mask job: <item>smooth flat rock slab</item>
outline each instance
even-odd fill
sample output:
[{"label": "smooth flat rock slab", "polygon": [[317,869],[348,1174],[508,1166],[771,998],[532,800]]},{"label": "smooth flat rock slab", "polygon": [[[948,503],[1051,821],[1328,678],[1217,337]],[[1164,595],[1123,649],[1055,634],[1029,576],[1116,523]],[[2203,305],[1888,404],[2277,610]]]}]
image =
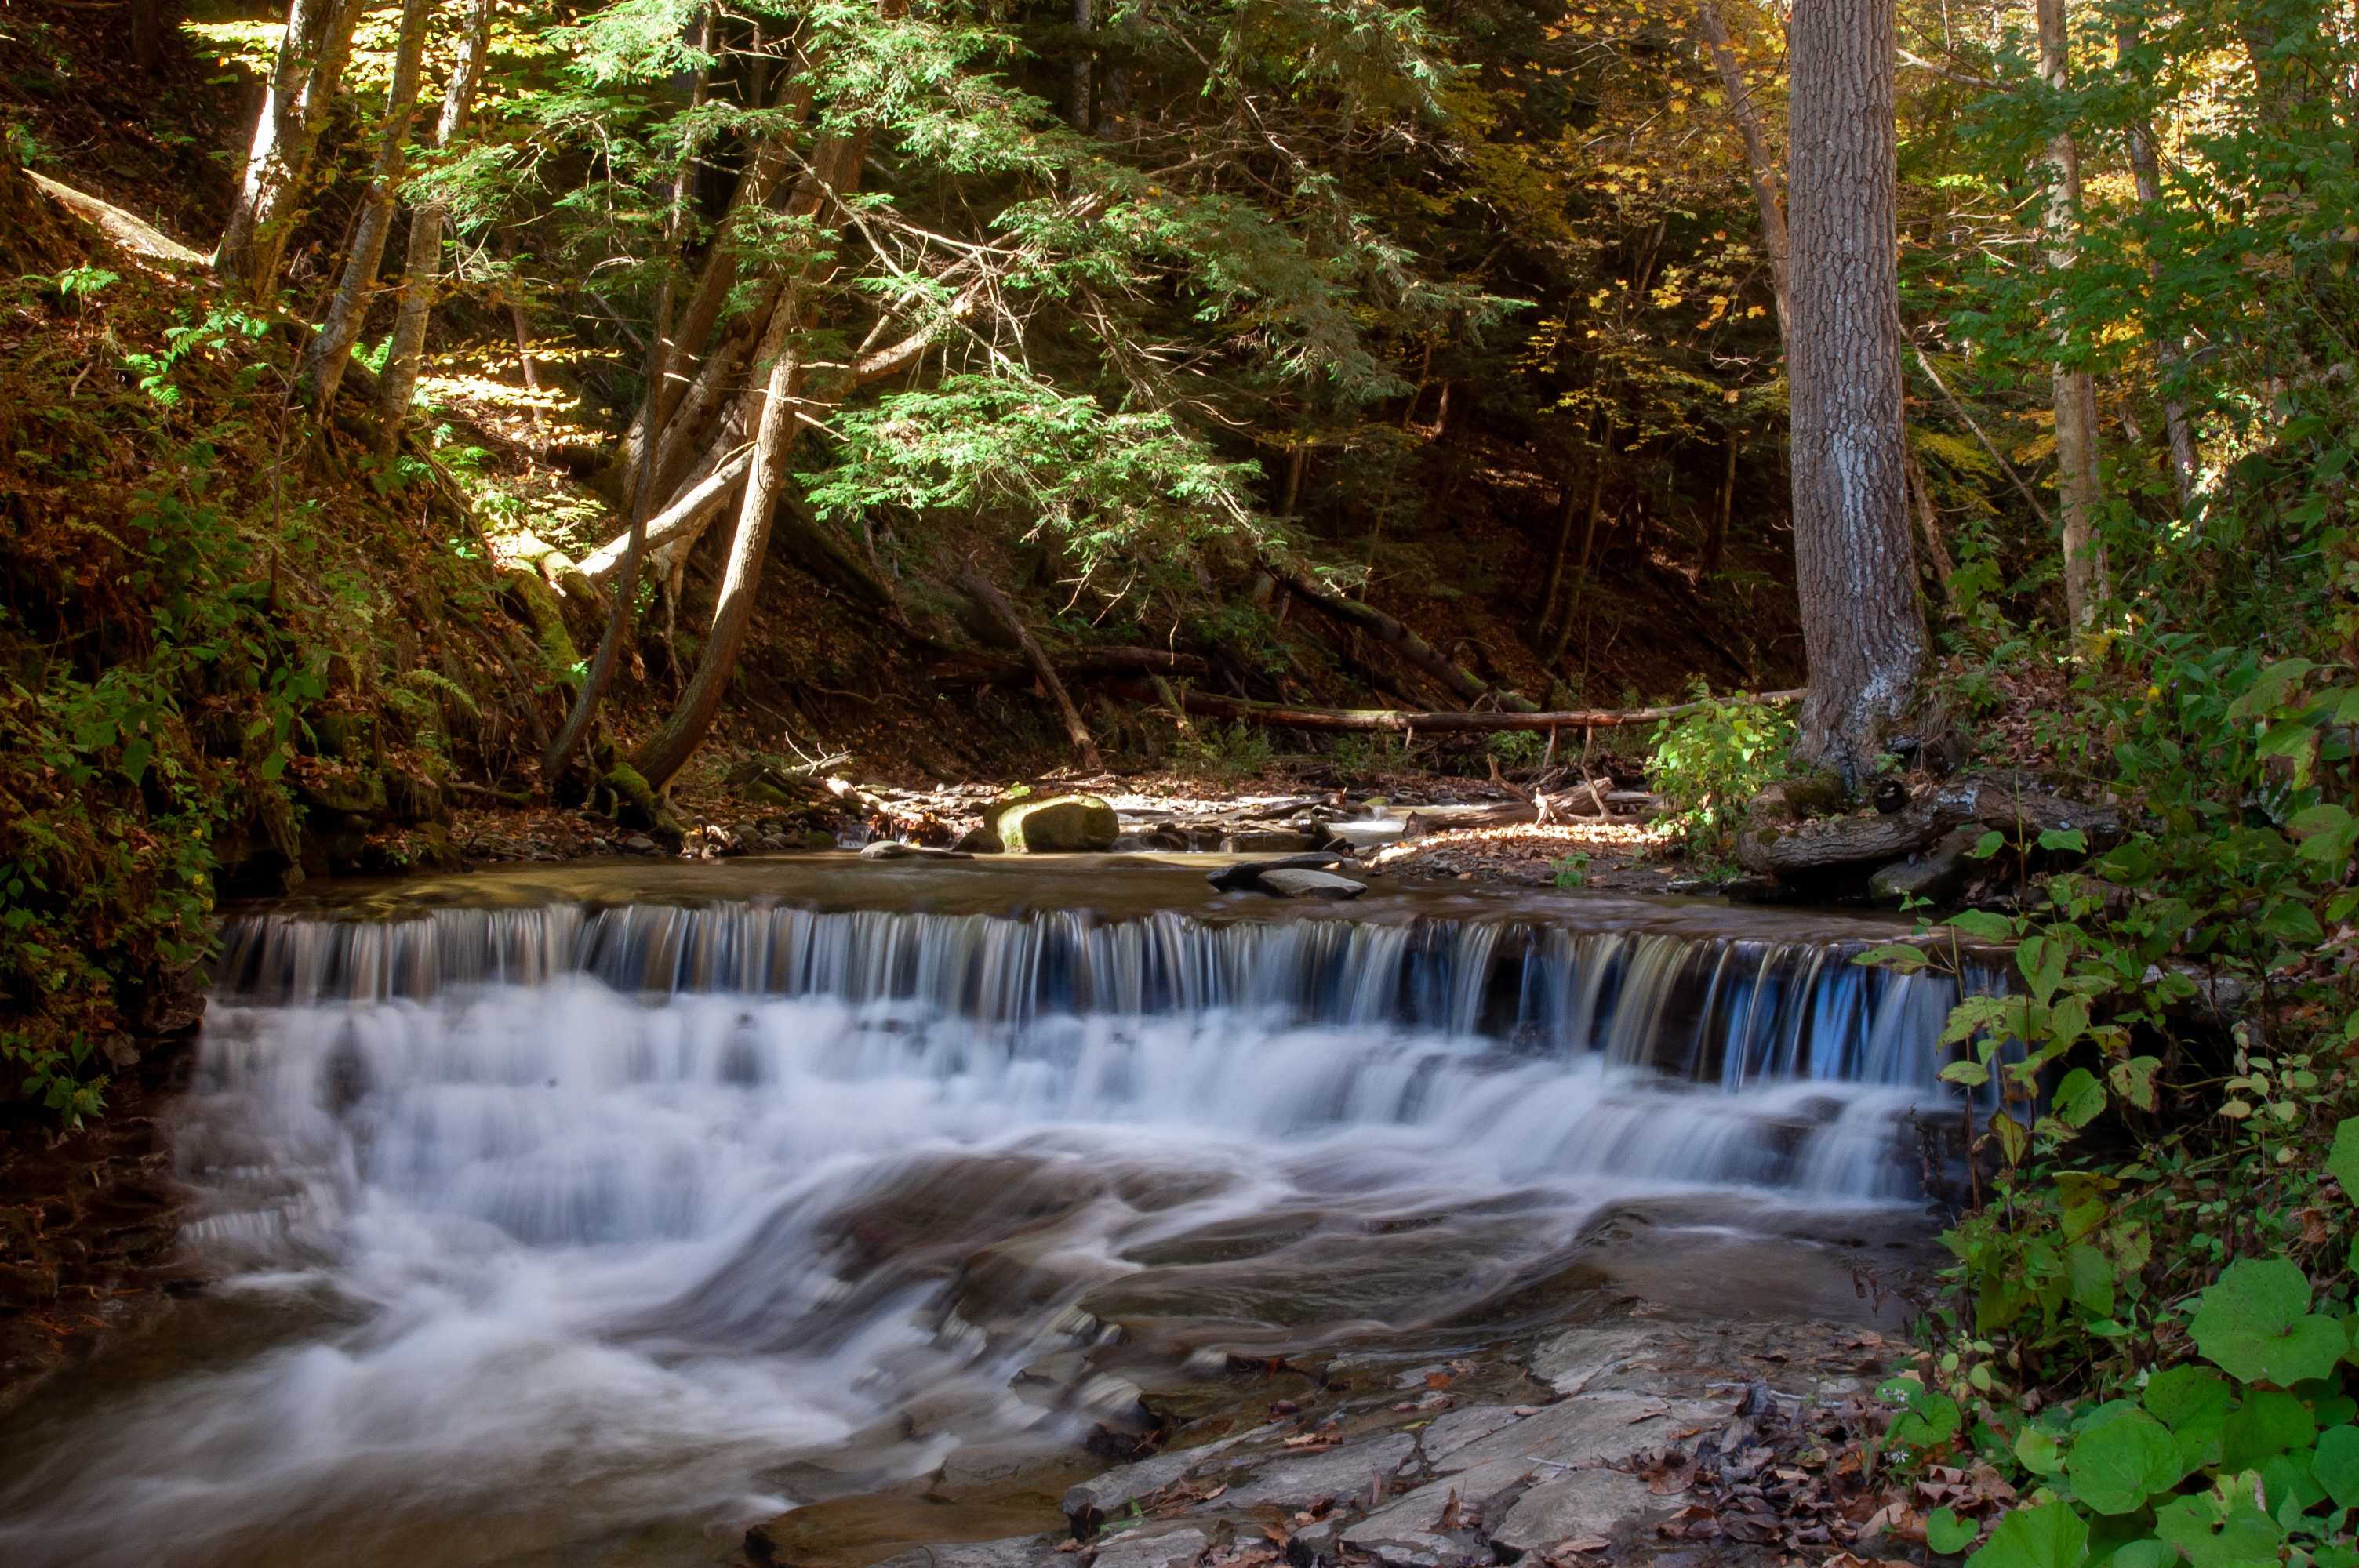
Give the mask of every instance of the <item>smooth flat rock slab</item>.
[{"label": "smooth flat rock slab", "polygon": [[1518,1551],[1533,1551],[1581,1537],[1609,1537],[1619,1525],[1640,1518],[1655,1501],[1645,1483],[1627,1474],[1605,1468],[1566,1472],[1530,1488],[1490,1533],[1494,1542]]},{"label": "smooth flat rock slab", "polygon": [[1467,1471],[1502,1460],[1526,1460],[1560,1465],[1575,1465],[1621,1459],[1640,1449],[1667,1442],[1674,1429],[1669,1404],[1663,1400],[1640,1396],[1582,1395],[1540,1409],[1537,1413],[1462,1446],[1435,1463],[1436,1471],[1445,1475]]},{"label": "smooth flat rock slab", "polygon": [[1417,1450],[1415,1437],[1408,1433],[1392,1433],[1315,1454],[1275,1458],[1261,1466],[1256,1474],[1230,1481],[1225,1494],[1202,1507],[1233,1510],[1267,1502],[1289,1510],[1307,1509],[1325,1500],[1367,1499],[1377,1484],[1387,1484]]},{"label": "smooth flat rock slab", "polygon": [[1150,1526],[1120,1536],[1100,1547],[1094,1558],[1095,1568],[1190,1568],[1210,1546],[1210,1538],[1201,1528],[1182,1527],[1155,1530]]},{"label": "smooth flat rock slab", "polygon": [[1419,1434],[1420,1450],[1429,1463],[1435,1463],[1470,1444],[1524,1419],[1516,1416],[1509,1406],[1477,1406],[1446,1411],[1423,1428]]},{"label": "smooth flat rock slab", "polygon": [[1156,1454],[1143,1461],[1118,1466],[1068,1489],[1061,1499],[1063,1512],[1078,1519],[1092,1511],[1103,1516],[1119,1510],[1133,1498],[1158,1492],[1178,1481],[1246,1434],[1212,1444]]},{"label": "smooth flat rock slab", "polygon": [[1496,1561],[1487,1547],[1477,1543],[1474,1532],[1486,1522],[1498,1519],[1529,1482],[1536,1466],[1523,1461],[1499,1461],[1466,1473],[1429,1483],[1351,1525],[1341,1533],[1341,1541],[1396,1568],[1441,1568]]},{"label": "smooth flat rock slab", "polygon": [[1576,1395],[1600,1376],[1618,1370],[1630,1360],[1642,1359],[1659,1346],[1665,1332],[1659,1325],[1630,1323],[1570,1330],[1540,1344],[1534,1354],[1529,1373],[1535,1379],[1550,1384],[1560,1395]]},{"label": "smooth flat rock slab", "polygon": [[875,1564],[874,1568],[1027,1568],[1058,1561],[1053,1542],[1045,1536],[1028,1536],[983,1542],[921,1546],[904,1552]]}]

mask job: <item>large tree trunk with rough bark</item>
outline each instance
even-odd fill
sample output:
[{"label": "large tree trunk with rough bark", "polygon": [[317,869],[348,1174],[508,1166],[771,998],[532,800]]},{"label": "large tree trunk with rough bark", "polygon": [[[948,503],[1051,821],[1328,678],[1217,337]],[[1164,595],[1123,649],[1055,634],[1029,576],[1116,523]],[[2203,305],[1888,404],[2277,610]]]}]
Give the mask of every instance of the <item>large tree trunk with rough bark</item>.
[{"label": "large tree trunk with rough bark", "polygon": [[407,160],[408,130],[418,95],[427,27],[432,0],[405,0],[383,127],[373,178],[341,280],[318,332],[305,349],[298,376],[306,395],[323,414],[332,401],[372,301]]},{"label": "large tree trunk with rough bark", "polygon": [[1758,106],[1712,0],[1699,0],[1699,20],[1745,150],[1749,178],[1756,201],[1769,265],[1781,336],[1788,330],[1790,316],[1789,243],[1787,222],[1777,189],[1776,174]]},{"label": "large tree trunk with rough bark", "polygon": [[238,198],[213,256],[213,268],[258,300],[270,297],[319,137],[338,94],[364,0],[290,0],[287,23],[251,143]]},{"label": "large tree trunk with rough bark", "polygon": [[[440,279],[441,247],[448,211],[440,202],[429,200],[413,206],[402,281],[397,292],[397,312],[392,339],[379,387],[380,449],[389,454],[398,448],[416,388],[420,355]],[[436,151],[447,150],[458,137],[469,114],[486,56],[492,0],[472,0],[471,13],[450,78],[431,145]]]},{"label": "large tree trunk with rough bark", "polygon": [[[2093,526],[2101,503],[2097,416],[2093,375],[2059,356],[2052,373],[2061,540],[2069,620],[2075,629],[2091,623],[2098,603],[2111,592]],[[2076,258],[2081,186],[2076,148],[2070,133],[2060,133],[2049,141],[2047,220],[2049,234],[2048,264],[2057,275],[2070,270]],[[2069,88],[2069,43],[2064,0],[2036,0],[2043,80],[2060,93]],[[2055,330],[2060,345],[2067,333],[2060,308]]]},{"label": "large tree trunk with rough bark", "polygon": [[1905,468],[1894,198],[1897,173],[1893,0],[1797,0],[1791,27],[1789,208],[1792,319],[1788,351],[1791,394],[1791,471],[1798,589],[1810,681],[1797,750],[1804,762],[1837,767],[1854,784],[1870,773],[1888,730],[1911,708],[1927,637],[1914,582]]}]

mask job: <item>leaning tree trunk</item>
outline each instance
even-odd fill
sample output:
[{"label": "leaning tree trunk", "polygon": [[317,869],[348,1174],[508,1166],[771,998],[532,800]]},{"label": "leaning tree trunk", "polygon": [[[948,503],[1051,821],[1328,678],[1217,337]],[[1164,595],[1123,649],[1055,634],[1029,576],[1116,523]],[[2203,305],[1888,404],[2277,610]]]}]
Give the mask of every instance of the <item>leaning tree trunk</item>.
[{"label": "leaning tree trunk", "polygon": [[338,92],[364,0],[290,0],[286,27],[250,146],[238,198],[212,258],[214,271],[236,282],[257,301],[270,295],[316,146]]},{"label": "leaning tree trunk", "polygon": [[1756,200],[1769,266],[1781,338],[1787,332],[1790,318],[1789,243],[1787,222],[1777,189],[1776,174],[1757,105],[1712,0],[1699,0],[1699,18],[1745,149],[1749,179]]},{"label": "leaning tree trunk", "polygon": [[[2182,405],[2166,394],[2163,407],[2174,491],[2182,514],[2192,506],[2200,468],[2200,457],[2192,429]],[[2141,116],[2129,126],[2127,148],[2136,198],[2141,207],[2150,210],[2160,204],[2162,195],[2159,168],[2152,125]],[[2166,335],[2156,341],[2157,358],[2166,379],[2175,374],[2184,358],[2184,340]],[[2129,56],[2137,46],[2136,26],[2125,23],[2116,31],[2117,58]],[[2149,276],[2160,276],[2160,264],[2150,264]]]},{"label": "leaning tree trunk", "polygon": [[[2098,429],[2093,374],[2059,355],[2052,371],[2060,514],[2069,620],[2076,630],[2092,622],[2098,602],[2110,595],[2100,546],[2094,539],[2093,520],[2102,500],[2098,466]],[[2060,132],[2049,141],[2046,224],[2049,232],[2048,265],[2058,276],[2059,292],[2052,328],[2060,349],[2069,334],[2068,315],[2060,296],[2062,278],[2077,260],[2077,227],[2081,193],[2077,150],[2070,132]],[[2069,47],[2064,0],[2036,0],[2043,81],[2059,93],[2069,88]]]},{"label": "leaning tree trunk", "polygon": [[304,351],[298,376],[306,395],[323,416],[332,401],[372,301],[407,158],[408,135],[418,93],[427,25],[432,0],[406,0],[375,172],[342,276],[318,332]]},{"label": "leaning tree trunk", "polygon": [[1798,589],[1810,680],[1797,750],[1803,762],[1836,767],[1854,784],[1869,773],[1888,729],[1910,708],[1928,644],[1912,572],[1913,553],[1906,489],[1895,218],[1897,154],[1894,0],[1798,0],[1792,15],[1789,187],[1793,320],[1788,352],[1791,404],[1791,473]]},{"label": "leaning tree trunk", "polygon": [[[440,277],[441,244],[448,212],[441,202],[429,199],[413,206],[403,280],[397,287],[396,322],[379,387],[379,450],[388,455],[397,450],[416,389],[419,359]],[[446,90],[431,146],[444,152],[456,141],[467,117],[487,56],[491,0],[474,0]]]}]

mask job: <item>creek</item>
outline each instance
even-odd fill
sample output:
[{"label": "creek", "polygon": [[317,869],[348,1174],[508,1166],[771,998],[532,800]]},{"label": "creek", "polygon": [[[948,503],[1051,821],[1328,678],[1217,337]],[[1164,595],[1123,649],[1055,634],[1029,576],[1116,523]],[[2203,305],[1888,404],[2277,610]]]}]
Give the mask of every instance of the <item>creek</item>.
[{"label": "creek", "polygon": [[1893,921],[1593,895],[1378,889],[1352,905],[1303,905],[1208,890],[1201,858],[1168,863],[733,861],[708,867],[572,866],[420,881],[234,916],[172,1146],[192,1198],[182,1245],[203,1286],[147,1333],[37,1393],[0,1441],[0,1559],[13,1564],[645,1564],[734,1562],[746,1526],[809,1503],[958,1481],[976,1498],[1042,1454],[1079,1475],[1173,1415],[1218,1407],[1239,1370],[1463,1353],[1636,1299],[1691,1319],[1898,1314],[1862,1281],[1925,1260],[1916,1108],[1939,1110],[1936,1038],[1959,982],[1850,964]]}]

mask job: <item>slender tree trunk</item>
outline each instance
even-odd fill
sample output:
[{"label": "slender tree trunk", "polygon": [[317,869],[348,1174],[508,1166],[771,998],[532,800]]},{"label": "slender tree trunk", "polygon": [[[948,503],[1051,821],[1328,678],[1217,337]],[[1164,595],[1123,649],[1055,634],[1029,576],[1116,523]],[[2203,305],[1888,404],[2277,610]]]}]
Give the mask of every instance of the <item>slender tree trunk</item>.
[{"label": "slender tree trunk", "polygon": [[[785,484],[787,460],[799,429],[806,369],[800,341],[816,322],[816,295],[827,276],[790,281],[775,308],[756,362],[768,362],[752,458],[712,630],[694,674],[668,720],[630,759],[652,789],[663,787],[698,748],[716,714],[745,641],[773,516]],[[868,137],[865,131],[825,137],[788,207],[789,216],[809,218],[856,189]]]},{"label": "slender tree trunk", "polygon": [[1943,604],[1948,605],[1952,600],[1951,582],[1954,568],[1940,531],[1940,520],[1918,455],[1912,447],[1907,453],[1907,474],[1916,504],[1925,557],[1935,577]]},{"label": "slender tree trunk", "polygon": [[1789,244],[1786,219],[1777,188],[1775,164],[1769,152],[1757,104],[1712,0],[1699,0],[1699,20],[1745,149],[1749,178],[1755,194],[1770,267],[1781,339],[1785,336],[1790,317]]},{"label": "slender tree trunk", "polygon": [[162,61],[163,0],[132,0],[130,31],[133,62],[142,73],[154,74]]},{"label": "slender tree trunk", "polygon": [[1739,444],[1737,433],[1732,430],[1727,437],[1723,472],[1716,509],[1704,543],[1700,577],[1707,582],[1719,573],[1733,510],[1733,495],[1735,479]]},{"label": "slender tree trunk", "polygon": [[408,134],[417,97],[431,0],[405,0],[375,172],[342,276],[318,332],[306,347],[299,370],[299,380],[310,400],[323,416],[332,401],[372,301],[407,160]]},{"label": "slender tree trunk", "polygon": [[1603,436],[1596,450],[1595,463],[1570,601],[1543,661],[1544,667],[1554,669],[1563,658],[1583,595],[1597,532],[1614,431],[1614,419],[1610,411],[1606,417]]},{"label": "slender tree trunk", "polygon": [[1561,491],[1555,541],[1543,589],[1532,626],[1531,640],[1536,649],[1543,643],[1554,619],[1555,607],[1561,586],[1573,521],[1579,507],[1573,464],[1569,456],[1560,485]]},{"label": "slender tree trunk", "polygon": [[1070,70],[1068,121],[1074,128],[1087,133],[1094,124],[1093,99],[1094,52],[1090,38],[1093,30],[1093,0],[1072,0],[1072,13],[1076,39]]},{"label": "slender tree trunk", "polygon": [[212,260],[216,272],[237,282],[253,298],[263,299],[272,291],[320,131],[324,127],[341,82],[364,0],[290,0],[287,24],[253,137],[238,198]]},{"label": "slender tree trunk", "polygon": [[1810,680],[1797,750],[1803,762],[1837,768],[1854,786],[1869,774],[1887,729],[1910,709],[1927,642],[1915,584],[1906,489],[1897,287],[1895,18],[1892,0],[1797,0],[1792,15],[1789,181],[1793,312],[1788,352],[1791,404],[1792,489],[1798,589]]},{"label": "slender tree trunk", "polygon": [[[416,388],[421,352],[440,279],[441,247],[448,211],[440,201],[428,200],[413,206],[403,279],[397,291],[397,312],[392,340],[379,386],[379,449],[388,456],[398,449]],[[468,116],[487,54],[491,0],[471,0],[471,12],[446,90],[431,144],[436,152],[447,151],[458,138]]]},{"label": "slender tree trunk", "polygon": [[[2191,508],[2200,470],[2200,454],[2182,405],[2166,395],[2163,403],[2171,478],[2182,514]],[[2162,200],[2159,169],[2152,126],[2142,118],[2130,125],[2128,149],[2136,195],[2141,206],[2152,210]],[[2175,373],[2183,360],[2183,341],[2167,335],[2157,340],[2156,354],[2166,381]],[[2137,40],[2136,26],[2125,23],[2117,29],[2117,54],[2125,57],[2135,49]],[[2149,270],[2158,276],[2158,263]]]},{"label": "slender tree trunk", "polygon": [[1086,770],[1093,773],[1103,771],[1103,759],[1066,688],[1041,646],[998,589],[979,572],[972,570],[959,580],[962,588],[983,605],[1017,642],[1043,687],[1054,700],[1070,740]]},{"label": "slender tree trunk", "polygon": [[[2058,467],[2059,504],[2069,618],[2075,629],[2092,622],[2098,603],[2110,595],[2100,547],[2093,538],[2094,517],[2102,503],[2099,472],[2099,437],[2093,376],[2088,371],[2073,368],[2060,355],[2052,373]],[[2047,222],[2049,266],[2061,277],[2075,263],[2081,192],[2077,149],[2069,133],[2059,133],[2049,141]],[[2050,89],[2062,92],[2070,85],[2066,0],[2036,0],[2043,79]],[[2060,347],[2069,332],[2060,297],[2055,330]]]}]

